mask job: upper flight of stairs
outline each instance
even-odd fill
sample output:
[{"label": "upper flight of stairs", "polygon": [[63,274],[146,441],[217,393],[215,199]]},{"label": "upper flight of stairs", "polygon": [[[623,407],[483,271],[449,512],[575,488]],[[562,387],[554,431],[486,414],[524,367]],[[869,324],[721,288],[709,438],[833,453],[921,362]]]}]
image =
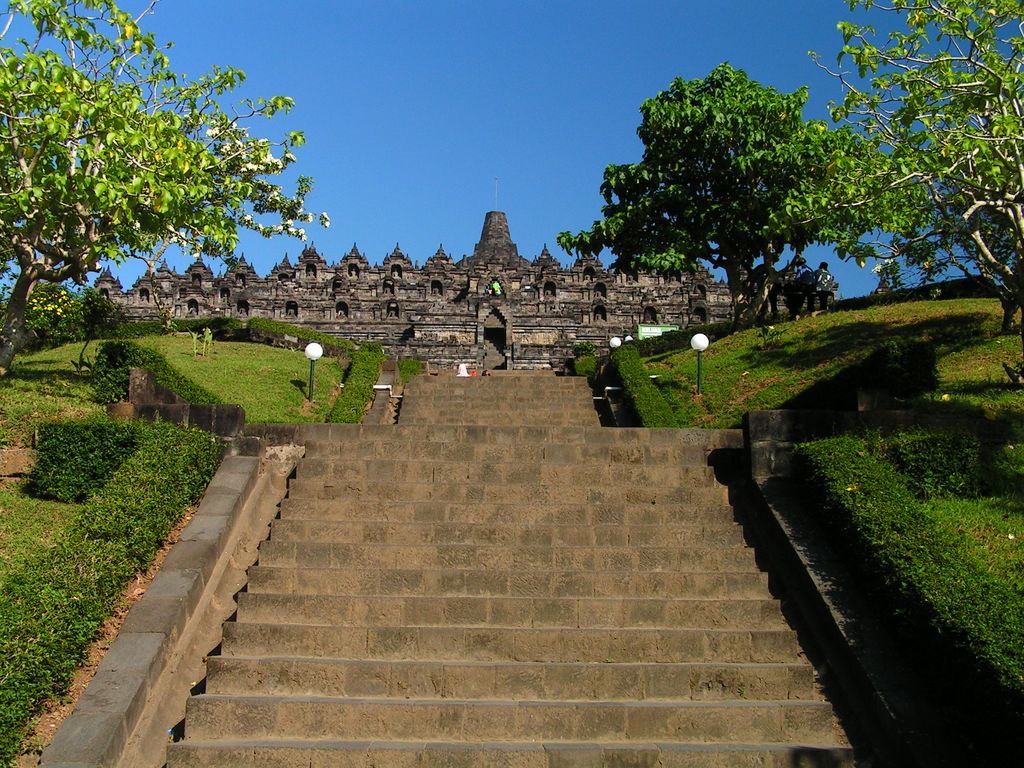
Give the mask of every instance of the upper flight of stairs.
[{"label": "upper flight of stairs", "polygon": [[846,766],[854,762],[792,629],[786,624],[706,458],[728,436],[692,430],[601,429],[585,381],[548,376],[418,377],[408,388],[397,426],[350,426],[343,441],[311,441],[238,603],[236,619],[225,624],[221,654],[210,656],[205,691],[188,701],[184,740],[170,746],[168,766],[495,766],[551,768],[597,766]]}]

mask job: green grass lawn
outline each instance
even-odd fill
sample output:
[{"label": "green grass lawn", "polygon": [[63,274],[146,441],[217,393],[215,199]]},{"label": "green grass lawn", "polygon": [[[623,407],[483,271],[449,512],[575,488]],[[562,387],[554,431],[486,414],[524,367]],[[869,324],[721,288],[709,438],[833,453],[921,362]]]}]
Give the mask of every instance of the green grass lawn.
[{"label": "green grass lawn", "polygon": [[335,359],[324,357],[315,364],[314,402],[311,406],[305,401],[310,366],[302,350],[291,350],[244,342],[215,342],[209,357],[194,357],[192,339],[187,336],[155,336],[138,339],[138,343],[151,347],[161,352],[172,366],[228,403],[237,403],[245,409],[247,421],[254,423],[323,422],[344,373]]},{"label": "green grass lawn", "polygon": [[63,529],[67,520],[72,516],[78,505],[34,499],[26,494],[20,487],[12,485],[0,485],[0,533],[0,583],[8,572],[16,569],[35,554],[46,547]]},{"label": "green grass lawn", "polygon": [[930,408],[969,406],[1016,418],[1024,418],[1024,391],[1010,387],[1000,363],[1020,358],[1020,337],[999,335],[1001,315],[997,300],[967,299],[951,301],[908,302],[854,311],[833,312],[776,324],[771,332],[754,329],[731,335],[712,344],[703,357],[703,396],[696,398],[696,354],[689,350],[669,352],[646,359],[649,372],[659,375],[659,386],[684,424],[708,428],[738,427],[745,411],[781,408],[817,382],[837,374],[843,368],[862,360],[893,335],[910,340],[927,340],[935,346],[939,360],[940,388],[934,397],[924,398]]},{"label": "green grass lawn", "polygon": [[17,357],[12,370],[6,378],[0,380],[0,445],[30,445],[32,432],[40,421],[57,418],[75,418],[103,411],[103,407],[91,401],[91,390],[88,379],[77,375],[70,361],[77,361],[82,344],[73,344]]}]

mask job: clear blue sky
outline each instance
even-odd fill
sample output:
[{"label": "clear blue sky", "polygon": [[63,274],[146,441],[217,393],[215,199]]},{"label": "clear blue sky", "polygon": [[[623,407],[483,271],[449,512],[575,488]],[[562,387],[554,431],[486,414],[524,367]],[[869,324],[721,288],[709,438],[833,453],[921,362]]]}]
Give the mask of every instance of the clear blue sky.
[{"label": "clear blue sky", "polygon": [[[247,72],[246,96],[290,95],[298,104],[288,118],[259,126],[273,137],[298,128],[307,136],[295,168],[316,179],[308,208],[327,211],[333,221],[329,231],[310,224],[308,235],[329,262],[337,261],[354,243],[376,264],[397,244],[415,261],[424,262],[441,243],[456,259],[474,248],[486,210],[505,210],[521,254],[533,259],[545,243],[559,259],[571,261],[554,243],[557,232],[587,228],[600,214],[599,184],[606,164],[639,161],[643,149],[636,135],[640,102],[666,88],[674,77],[700,78],[724,60],[780,91],[810,86],[806,118],[827,118],[827,102],[841,97],[838,84],[817,68],[806,53],[813,48],[833,63],[842,42],[835,23],[852,15],[845,0],[634,0],[625,3],[602,0],[433,0],[429,2],[371,0],[162,0],[143,26],[170,42],[172,67],[195,77],[216,64],[237,66]],[[261,273],[303,247],[297,240],[245,237],[240,249]],[[810,260],[829,259],[845,296],[866,294],[877,285],[871,270],[840,264],[831,251],[810,252]],[[140,270],[130,264],[120,271],[126,289]]]}]

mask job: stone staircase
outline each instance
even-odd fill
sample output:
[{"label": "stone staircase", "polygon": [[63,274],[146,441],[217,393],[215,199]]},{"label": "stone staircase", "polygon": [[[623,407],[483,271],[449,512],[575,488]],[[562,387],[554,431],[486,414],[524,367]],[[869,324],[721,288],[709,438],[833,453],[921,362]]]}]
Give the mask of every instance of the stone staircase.
[{"label": "stone staircase", "polygon": [[709,450],[736,442],[736,433],[599,428],[585,382],[579,379],[506,374],[480,378],[419,377],[408,387],[398,425],[331,427],[343,440],[311,440],[238,604],[236,619],[225,624],[220,655],[210,655],[205,690],[188,701],[184,740],[169,746],[169,768],[208,766],[491,766],[561,768],[592,766],[845,766],[855,763],[832,713],[745,540],[707,461]]}]

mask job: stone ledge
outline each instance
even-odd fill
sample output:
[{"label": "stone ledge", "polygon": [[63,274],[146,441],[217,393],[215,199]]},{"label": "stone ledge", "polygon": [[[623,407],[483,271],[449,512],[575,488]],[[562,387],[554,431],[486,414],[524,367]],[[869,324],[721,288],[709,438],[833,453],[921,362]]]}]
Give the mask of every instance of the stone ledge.
[{"label": "stone ledge", "polygon": [[230,457],[224,459],[201,502],[195,518],[186,528],[181,539],[171,549],[165,562],[142,599],[132,607],[118,636],[105,656],[88,688],[41,757],[40,765],[50,768],[97,768],[116,764],[132,731],[138,723],[146,700],[172,654],[175,643],[198,605],[216,564],[225,549],[230,532],[254,487],[259,469],[259,460],[251,457]]},{"label": "stone ledge", "polygon": [[755,530],[758,546],[763,549],[774,576],[780,579],[828,664],[845,701],[882,765],[904,768],[951,768],[967,764],[966,759],[943,731],[943,721],[933,707],[919,682],[908,672],[900,652],[872,608],[855,588],[856,582],[838,553],[832,549],[819,525],[803,510],[798,489],[793,481],[775,478],[753,482],[745,503]]}]

